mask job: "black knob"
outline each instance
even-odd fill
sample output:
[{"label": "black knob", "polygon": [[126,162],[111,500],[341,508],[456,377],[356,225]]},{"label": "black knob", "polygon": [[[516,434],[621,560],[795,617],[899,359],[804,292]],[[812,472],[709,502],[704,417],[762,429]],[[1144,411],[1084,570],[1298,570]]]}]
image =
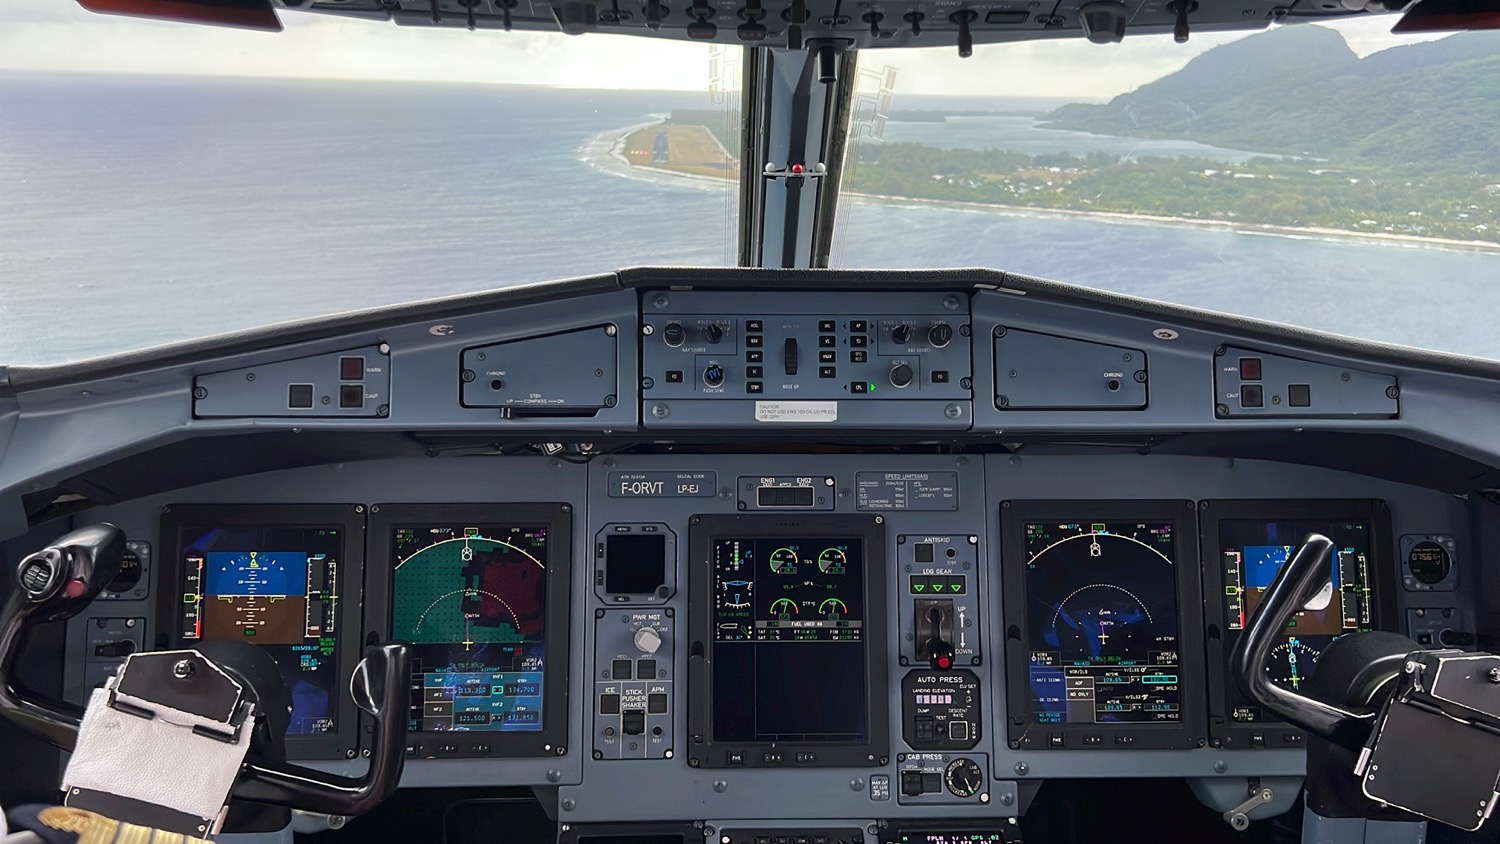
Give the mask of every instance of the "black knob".
[{"label": "black knob", "polygon": [[681,346],[685,339],[685,331],[682,325],[676,322],[666,324],[663,333],[663,337],[664,341],[668,346],[675,347]]},{"label": "black knob", "polygon": [[892,338],[895,343],[899,345],[904,345],[909,343],[913,335],[913,330],[911,326],[902,324],[895,327],[892,331]]},{"label": "black knob", "polygon": [[725,378],[725,372],[722,366],[717,363],[712,363],[705,368],[703,375],[703,380],[707,386],[715,388],[722,386]]},{"label": "black knob", "polygon": [[950,325],[941,323],[933,326],[928,333],[928,338],[929,342],[932,346],[940,348],[946,346],[951,342],[953,335],[953,331]]},{"label": "black knob", "polygon": [[895,366],[891,369],[889,378],[892,385],[897,388],[904,388],[910,385],[913,379],[913,371],[910,365],[902,363]]},{"label": "black knob", "polygon": [[716,323],[710,323],[704,330],[704,337],[709,344],[716,344],[722,340],[724,332],[722,327]]}]

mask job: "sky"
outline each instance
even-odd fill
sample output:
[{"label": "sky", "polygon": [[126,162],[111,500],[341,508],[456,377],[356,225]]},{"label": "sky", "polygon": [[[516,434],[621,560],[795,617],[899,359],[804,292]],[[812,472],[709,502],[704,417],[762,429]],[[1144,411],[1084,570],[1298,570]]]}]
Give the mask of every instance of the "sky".
[{"label": "sky", "polygon": [[[277,77],[546,84],[574,87],[704,90],[710,74],[709,48],[701,44],[589,33],[584,36],[439,28],[399,27],[391,23],[289,11],[279,13],[286,31],[269,33],[105,16],[85,11],[72,0],[5,0],[5,15],[0,20],[0,70],[172,73]],[[1169,36],[1129,36],[1119,45],[1095,45],[1080,39],[977,46],[973,57],[960,60],[952,45],[920,49],[870,51],[861,55],[862,67],[896,67],[899,93],[1026,96],[1108,99],[1179,69],[1194,55],[1247,34],[1195,34],[1185,46],[1172,43]],[[1336,27],[1360,56],[1417,39],[1388,35],[1395,15],[1340,22]]]}]

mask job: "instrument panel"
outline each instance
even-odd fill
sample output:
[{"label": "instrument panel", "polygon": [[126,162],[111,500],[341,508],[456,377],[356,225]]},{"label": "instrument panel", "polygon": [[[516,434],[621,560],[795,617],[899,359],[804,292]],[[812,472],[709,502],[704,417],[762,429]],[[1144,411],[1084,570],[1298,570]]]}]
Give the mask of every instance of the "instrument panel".
[{"label": "instrument panel", "polygon": [[[1024,786],[1044,778],[1089,776],[1300,776],[1297,732],[1252,710],[1224,675],[1227,651],[1261,590],[1305,530],[1329,532],[1341,549],[1329,591],[1303,613],[1268,671],[1280,682],[1304,683],[1335,631],[1400,627],[1400,608],[1434,600],[1434,593],[1402,590],[1393,553],[1399,533],[1455,533],[1462,518],[1449,497],[1309,466],[1134,455],[1051,457],[769,454],[676,456],[619,455],[581,464],[527,457],[461,461],[395,459],[286,471],[183,490],[98,512],[160,550],[151,589],[169,611],[138,618],[159,645],[191,644],[189,634],[263,641],[293,681],[295,706],[315,708],[319,676],[300,638],[316,622],[335,664],[368,634],[416,644],[406,785],[555,784],[560,813],[583,823],[726,817],[1015,817]],[[332,734],[294,734],[291,754],[342,771],[359,764],[359,717],[339,686],[331,715]],[[141,613],[146,603],[103,600],[73,626],[80,657],[92,626]],[[71,687],[80,693],[94,668],[81,659],[68,667]],[[354,490],[397,503],[334,503]],[[787,506],[809,496],[830,502],[827,512]],[[458,487],[493,501],[444,500]],[[1276,499],[1289,486],[1324,498]],[[1094,498],[1074,497],[1086,470]],[[287,489],[309,504],[282,504]]]},{"label": "instrument panel", "polygon": [[[289,755],[341,773],[358,772],[369,740],[345,681],[368,637],[414,643],[405,787],[533,786],[559,819],[582,825],[733,819],[724,835],[772,839],[886,819],[922,835],[953,832],[936,821],[1018,817],[1041,780],[1088,777],[1177,777],[1232,786],[1204,789],[1238,797],[1245,779],[1303,776],[1302,734],[1249,705],[1227,675],[1228,656],[1266,585],[1306,531],[1329,534],[1340,550],[1328,590],[1298,616],[1265,670],[1294,689],[1315,677],[1318,655],[1337,634],[1395,629],[1423,644],[1452,643],[1474,628],[1471,507],[1449,487],[1469,466],[1420,460],[1446,423],[1426,409],[1439,377],[1379,356],[1356,358],[1324,342],[1041,286],[918,284],[848,289],[849,274],[827,273],[827,290],[696,288],[663,269],[565,297],[415,307],[382,324],[348,322],[144,375],[90,386],[163,422],[164,437],[103,426],[94,442],[108,471],[88,487],[122,491],[74,508],[73,521],[109,521],[126,529],[137,566],[68,627],[65,692],[79,700],[130,652],[232,637],[264,645],[294,693]],[[1349,432],[1402,443],[1381,466],[1319,449]],[[22,420],[11,450],[44,455],[39,429]]]}]

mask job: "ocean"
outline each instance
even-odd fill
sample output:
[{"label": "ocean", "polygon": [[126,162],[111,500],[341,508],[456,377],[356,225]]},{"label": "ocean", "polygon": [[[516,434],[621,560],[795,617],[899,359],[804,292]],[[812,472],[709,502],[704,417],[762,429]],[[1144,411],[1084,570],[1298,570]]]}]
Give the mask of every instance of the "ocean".
[{"label": "ocean", "polygon": [[[606,155],[612,136],[676,108],[707,108],[703,93],[593,91],[405,83],[5,74],[0,76],[0,364],[39,364],[83,358],[314,315],[644,265],[721,265],[734,262],[735,200],[730,186],[631,171]],[[972,209],[919,207],[846,197],[841,207],[837,265],[858,268],[985,266],[1408,345],[1500,358],[1500,255],[1419,246],[1252,234]],[[1026,118],[960,118],[962,137],[1034,153],[1047,132]],[[1058,140],[1124,154],[1140,154],[1141,141],[1087,136]],[[892,124],[887,136],[930,133],[941,124]],[[923,108],[921,98],[899,99],[896,108]]]}]

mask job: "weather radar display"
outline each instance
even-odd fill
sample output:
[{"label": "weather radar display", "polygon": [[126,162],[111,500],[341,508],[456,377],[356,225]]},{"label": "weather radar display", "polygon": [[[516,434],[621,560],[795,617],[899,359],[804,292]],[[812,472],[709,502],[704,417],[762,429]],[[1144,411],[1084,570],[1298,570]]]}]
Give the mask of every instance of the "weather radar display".
[{"label": "weather radar display", "polygon": [[539,731],[543,729],[543,694],[546,659],[545,625],[548,536],[545,526],[490,526],[422,524],[394,527],[395,566],[392,599],[392,637],[413,644],[412,716],[408,727],[413,731]]},{"label": "weather radar display", "polygon": [[1029,652],[1030,715],[1036,724],[1174,723],[1181,720],[1176,572],[1176,540],[1170,522],[1037,522],[1025,522],[1025,592]]}]

